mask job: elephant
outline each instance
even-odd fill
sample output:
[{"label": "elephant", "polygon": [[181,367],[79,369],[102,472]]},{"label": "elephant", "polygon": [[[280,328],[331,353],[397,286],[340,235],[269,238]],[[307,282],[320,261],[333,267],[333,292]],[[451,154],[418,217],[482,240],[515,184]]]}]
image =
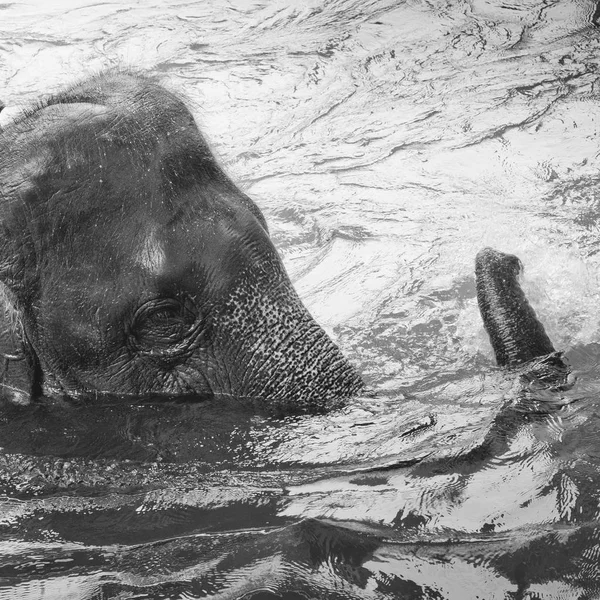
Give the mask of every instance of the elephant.
[{"label": "elephant", "polygon": [[361,377],[302,304],[271,241],[266,220],[256,204],[233,183],[218,163],[184,102],[150,77],[124,71],[100,73],[42,101],[7,124],[0,133],[0,271],[2,315],[3,396],[23,404],[41,396],[68,398],[224,398],[277,413],[316,413],[333,409],[365,390]]},{"label": "elephant", "polygon": [[[257,205],[235,185],[219,165],[184,102],[152,78],[127,71],[103,72],[44,100],[0,129],[0,303],[1,307],[0,355],[4,363],[0,378],[3,397],[23,404],[42,396],[74,398],[220,398],[280,414],[326,412],[367,391],[361,377],[302,304],[271,241],[266,220]],[[516,282],[518,259],[485,248],[477,258],[478,295],[484,320],[500,365],[512,365],[555,351]]]}]

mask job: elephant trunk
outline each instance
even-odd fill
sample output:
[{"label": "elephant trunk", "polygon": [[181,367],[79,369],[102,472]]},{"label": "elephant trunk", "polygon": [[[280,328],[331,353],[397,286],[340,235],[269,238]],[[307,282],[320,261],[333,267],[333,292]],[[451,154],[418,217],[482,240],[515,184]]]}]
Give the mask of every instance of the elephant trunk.
[{"label": "elephant trunk", "polygon": [[[270,411],[282,414],[313,412],[324,412],[342,405],[344,401],[360,393],[365,387],[360,377],[326,333],[313,319],[301,302],[289,281],[286,277],[281,283],[262,294],[257,293],[253,282],[246,280],[252,289],[238,289],[224,307],[217,320],[221,333],[214,338],[222,341],[217,353],[228,358],[224,369],[229,378],[225,385],[233,395],[245,398],[259,405],[264,403]],[[238,297],[245,297],[245,302],[237,302]]]},{"label": "elephant trunk", "polygon": [[517,366],[538,357],[555,352],[554,347],[519,284],[518,277],[522,267],[520,261],[516,256],[496,251],[490,248],[484,248],[476,256],[476,282],[478,303],[485,328],[488,334],[499,366]]}]

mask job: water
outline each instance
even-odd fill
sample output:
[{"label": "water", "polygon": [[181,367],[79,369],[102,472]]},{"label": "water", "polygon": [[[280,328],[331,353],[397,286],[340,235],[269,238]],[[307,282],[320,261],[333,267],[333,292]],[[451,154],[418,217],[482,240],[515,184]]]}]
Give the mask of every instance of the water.
[{"label": "water", "polygon": [[[160,74],[165,84],[185,97],[226,168],[264,211],[273,237],[302,299],[377,392],[332,415],[273,421],[234,405],[213,407],[190,404],[82,406],[53,401],[37,407],[4,406],[0,415],[0,598],[334,598],[563,599],[600,597],[600,450],[599,198],[600,135],[598,5],[588,0],[390,0],[147,2],[64,1],[0,3],[0,97],[11,110],[107,66],[128,66]],[[473,267],[475,252],[487,245],[519,255],[525,266],[524,288],[557,348],[564,349],[578,382],[568,392],[554,392],[497,370],[476,307]]]}]

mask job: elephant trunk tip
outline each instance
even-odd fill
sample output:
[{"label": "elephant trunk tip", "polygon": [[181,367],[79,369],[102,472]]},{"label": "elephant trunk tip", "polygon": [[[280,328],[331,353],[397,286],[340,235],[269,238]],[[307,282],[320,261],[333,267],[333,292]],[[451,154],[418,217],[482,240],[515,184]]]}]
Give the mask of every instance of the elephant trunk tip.
[{"label": "elephant trunk tip", "polygon": [[502,276],[513,277],[515,278],[524,271],[523,265],[519,258],[515,255],[501,252],[490,247],[485,247],[476,254],[476,275],[480,278],[484,279],[490,277],[497,279]]},{"label": "elephant trunk tip", "polygon": [[485,328],[488,334],[499,366],[519,366],[537,357],[553,353],[555,349],[537,315],[529,303],[518,281],[518,276],[523,270],[522,264],[517,256],[500,252],[491,248],[484,248],[476,255],[476,284],[478,304]]}]

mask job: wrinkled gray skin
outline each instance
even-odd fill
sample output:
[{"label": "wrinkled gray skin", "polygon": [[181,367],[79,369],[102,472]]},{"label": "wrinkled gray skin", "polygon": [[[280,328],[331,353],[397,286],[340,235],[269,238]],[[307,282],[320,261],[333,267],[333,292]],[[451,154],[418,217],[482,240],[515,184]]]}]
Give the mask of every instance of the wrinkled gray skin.
[{"label": "wrinkled gray skin", "polygon": [[41,394],[74,397],[114,395],[141,398],[158,396],[231,397],[261,404],[276,412],[309,412],[329,410],[364,389],[360,377],[303,307],[270,240],[266,223],[256,204],[233,184],[216,162],[187,108],[177,97],[150,79],[122,72],[100,75],[53,97],[7,126],[0,134],[0,277],[5,317],[0,351],[5,354],[4,393],[22,401]]},{"label": "wrinkled gray skin", "polygon": [[519,284],[518,278],[522,270],[521,261],[514,255],[503,253],[490,248],[484,248],[476,255],[476,284],[478,303],[484,326],[487,332],[499,366],[514,367],[527,366],[520,376],[527,380],[535,379],[551,388],[564,389],[570,386],[569,378],[570,368],[562,357],[562,353],[556,351],[542,324],[527,299]]}]

